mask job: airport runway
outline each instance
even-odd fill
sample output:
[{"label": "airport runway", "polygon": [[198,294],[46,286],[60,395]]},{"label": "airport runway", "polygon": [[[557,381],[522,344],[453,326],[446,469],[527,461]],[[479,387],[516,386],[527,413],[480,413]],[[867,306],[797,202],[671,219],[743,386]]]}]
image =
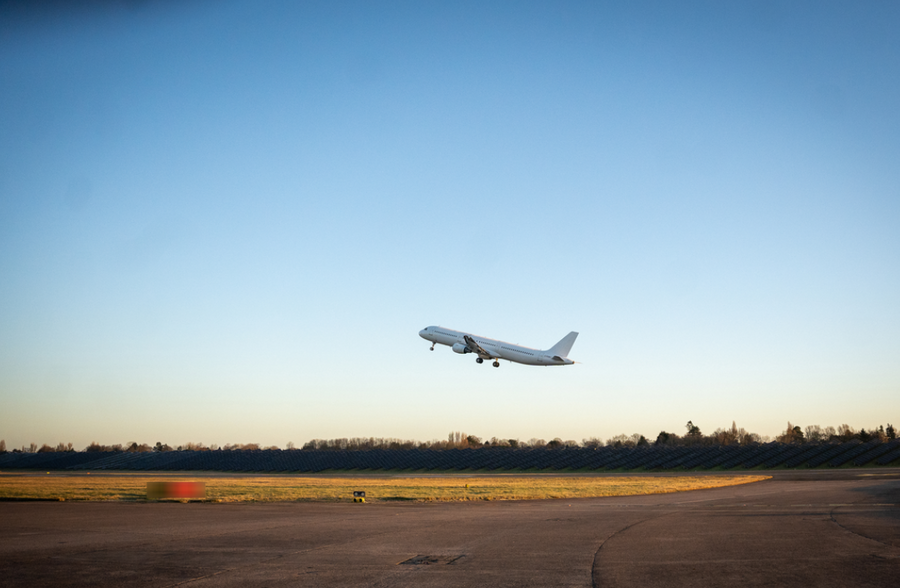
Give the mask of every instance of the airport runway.
[{"label": "airport runway", "polygon": [[516,586],[565,587],[746,586],[888,587],[900,585],[900,470],[777,472],[773,480],[737,487],[655,496],[520,502],[459,503],[309,504],[32,503],[0,502],[0,586],[341,586]]}]

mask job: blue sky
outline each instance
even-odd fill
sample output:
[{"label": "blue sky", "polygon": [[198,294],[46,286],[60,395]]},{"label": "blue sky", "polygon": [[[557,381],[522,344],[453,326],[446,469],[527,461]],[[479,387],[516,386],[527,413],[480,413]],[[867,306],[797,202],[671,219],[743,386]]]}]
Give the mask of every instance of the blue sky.
[{"label": "blue sky", "polygon": [[[137,3],[7,3],[0,7],[0,436],[11,446],[47,442],[285,443],[332,437],[373,436],[432,439],[457,429],[485,437],[575,439],[682,430],[689,418],[706,432],[732,424],[773,436],[787,423],[868,426],[900,421],[900,7],[891,2],[554,2],[225,2]],[[548,347],[572,329],[581,333],[570,356],[583,363],[570,368],[484,367],[443,347],[431,354],[416,332],[432,323],[535,347]]]}]

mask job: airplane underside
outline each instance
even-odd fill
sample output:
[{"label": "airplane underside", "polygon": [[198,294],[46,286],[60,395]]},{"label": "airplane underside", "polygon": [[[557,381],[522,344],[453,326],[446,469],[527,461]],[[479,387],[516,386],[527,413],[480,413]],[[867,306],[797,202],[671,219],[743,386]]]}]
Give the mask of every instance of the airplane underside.
[{"label": "airplane underside", "polygon": [[[569,365],[576,363],[566,357],[579,333],[572,332],[551,348],[544,351],[486,338],[477,341],[475,336],[439,327],[428,327],[420,331],[419,335],[432,343],[430,350],[434,352],[435,344],[441,344],[450,347],[453,352],[459,354],[466,354],[471,353],[476,355],[476,363],[481,364],[486,360],[491,360],[494,368],[500,367],[499,359],[505,359],[509,361],[526,365],[546,366],[551,365]],[[512,352],[505,356],[501,353],[495,353],[491,351],[494,347]]]}]

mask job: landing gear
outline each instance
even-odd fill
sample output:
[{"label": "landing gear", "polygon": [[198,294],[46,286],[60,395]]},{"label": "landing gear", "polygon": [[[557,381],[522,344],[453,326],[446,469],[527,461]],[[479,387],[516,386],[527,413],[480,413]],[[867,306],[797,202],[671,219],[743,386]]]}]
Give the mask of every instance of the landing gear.
[{"label": "landing gear", "polygon": [[498,361],[494,361],[492,365],[496,368],[500,366],[499,362]]},{"label": "landing gear", "polygon": [[433,346],[435,345],[434,342],[430,348],[431,351],[434,351],[435,347]]},{"label": "landing gear", "polygon": [[476,363],[481,364],[483,363],[483,359],[479,357],[477,358],[476,359]]}]

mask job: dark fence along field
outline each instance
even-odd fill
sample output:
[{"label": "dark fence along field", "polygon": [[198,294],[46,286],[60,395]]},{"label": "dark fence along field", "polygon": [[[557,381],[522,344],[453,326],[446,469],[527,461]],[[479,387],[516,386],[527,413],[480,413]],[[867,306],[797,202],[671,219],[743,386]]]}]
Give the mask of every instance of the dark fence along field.
[{"label": "dark fence along field", "polygon": [[87,452],[9,453],[0,455],[0,470],[24,469],[37,470],[98,471],[104,470],[137,471],[302,472],[321,472],[330,470],[495,471],[526,470],[551,472],[555,471],[666,470],[837,467],[883,466],[900,465],[900,439],[884,443],[852,441],[840,444],[804,445],[779,444],[682,447],[646,446],[631,448],[602,447],[598,448],[533,449],[488,448],[437,450],[368,450],[362,451],[258,450],[174,451],[164,452]]}]

